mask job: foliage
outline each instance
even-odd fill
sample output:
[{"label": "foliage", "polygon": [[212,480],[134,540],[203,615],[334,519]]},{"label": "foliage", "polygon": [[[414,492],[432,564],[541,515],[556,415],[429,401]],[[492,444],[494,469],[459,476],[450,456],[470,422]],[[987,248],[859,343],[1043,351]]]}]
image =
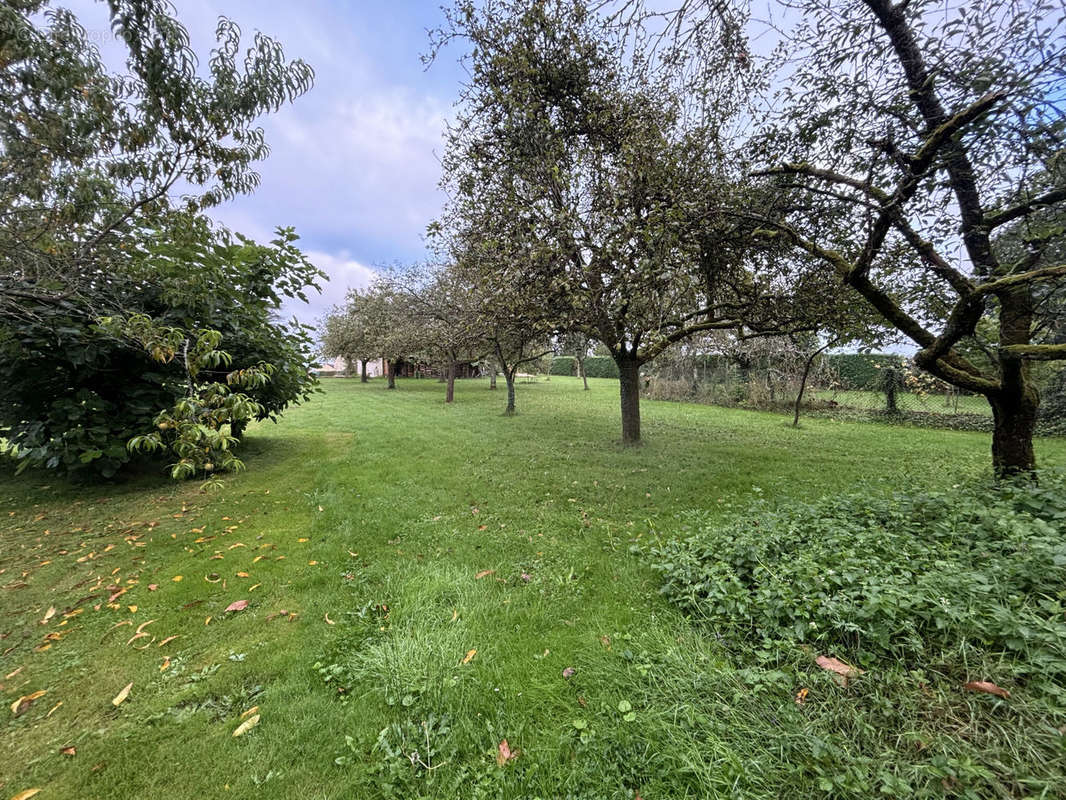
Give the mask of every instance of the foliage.
[{"label": "foliage", "polygon": [[563,376],[572,376],[576,375],[577,367],[577,359],[573,356],[556,356],[552,359],[548,374]]},{"label": "foliage", "polygon": [[840,353],[823,356],[837,375],[840,384],[843,388],[853,390],[878,390],[881,379],[881,367],[901,367],[904,359],[900,356],[888,354]]},{"label": "foliage", "polygon": [[126,447],[132,452],[171,452],[179,458],[170,468],[172,478],[181,478],[243,469],[243,462],[234,455],[233,448],[240,441],[233,433],[252,420],[267,416],[264,407],[237,389],[254,390],[270,382],[275,367],[264,362],[228,373],[224,382],[210,380],[208,372],[232,365],[232,356],[219,348],[222,334],[212,330],[199,330],[190,334],[175,328],[161,328],[145,315],[137,315],[128,319],[108,318],[102,320],[101,327],[110,332],[139,341],[155,361],[166,364],[177,360],[184,371],[187,391],[171,408],[161,411],[153,421],[159,430],[132,438]]},{"label": "foliage", "polygon": [[[212,224],[202,211],[258,185],[254,164],[268,154],[258,119],[308,90],[314,73],[301,61],[287,62],[278,43],[260,34],[238,64],[241,35],[235,23],[221,18],[207,70],[200,71],[187,32],[165,0],[109,4],[113,34],[125,48],[126,74],[111,74],[73,13],[33,0],[0,8],[0,160],[10,168],[0,171],[0,428],[22,465],[112,477],[131,459],[125,442],[156,429],[155,417],[187,393],[185,369],[96,324],[102,318],[147,318],[160,330],[181,330],[183,338],[199,339],[205,330],[224,341],[234,369],[214,370],[203,381],[224,388],[226,373],[270,368],[271,379],[246,386],[243,411],[274,420],[290,404],[307,398],[312,389],[308,330],[274,319],[284,298],[300,298],[323,277],[295,246],[296,234],[284,228],[270,244],[261,245]],[[216,388],[210,404],[237,407]]]},{"label": "foliage", "polygon": [[591,378],[610,378],[617,379],[619,376],[619,369],[616,362],[612,357],[606,356],[590,356],[585,361],[585,371],[587,376]]},{"label": "foliage", "polygon": [[1066,521],[1066,473],[1044,473],[1041,485],[968,486],[947,491],[880,498],[858,493],[776,508],[764,504],[724,523],[694,513],[689,517],[684,538],[664,544],[653,552],[656,569],[664,576],[663,594],[719,629],[740,636],[754,635],[772,647],[776,642],[811,643],[821,651],[846,656],[872,667],[890,658],[957,672],[964,669],[968,653],[989,652],[1009,659],[1009,674],[1016,679],[1057,680],[1066,674],[1066,625],[1062,618],[1066,596],[1066,546],[1060,532]]},{"label": "foliage", "polygon": [[[285,297],[300,297],[321,275],[294,246],[295,234],[283,229],[268,247],[208,226],[201,220],[178,215],[170,228],[152,232],[143,246],[143,255],[127,276],[120,275],[96,291],[96,299],[106,299],[109,308],[138,310],[115,314],[116,320],[139,319],[138,332],[121,325],[98,325],[98,309],[79,292],[63,300],[26,300],[20,318],[0,318],[0,423],[22,466],[111,477],[135,457],[125,446],[130,439],[154,432],[162,420],[156,417],[190,395],[187,367],[175,356],[183,339],[207,336],[223,344],[231,363],[202,364],[201,382],[218,386],[211,404],[236,402],[225,389],[228,375],[269,370],[271,379],[244,385],[240,416],[249,411],[258,419],[276,419],[291,404],[308,398],[317,385],[308,368],[312,360],[309,337],[303,325],[278,321],[274,315]],[[186,409],[181,418],[196,418],[200,412]],[[151,336],[163,337],[152,344],[146,340]],[[214,457],[200,463],[220,464]]]}]

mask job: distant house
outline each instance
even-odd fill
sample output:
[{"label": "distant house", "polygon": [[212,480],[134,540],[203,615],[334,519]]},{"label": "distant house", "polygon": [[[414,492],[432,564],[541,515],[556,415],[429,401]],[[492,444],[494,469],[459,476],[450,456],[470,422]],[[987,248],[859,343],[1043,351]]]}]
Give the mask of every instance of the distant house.
[{"label": "distant house", "polygon": [[[319,377],[337,377],[356,376],[360,374],[361,363],[357,361],[352,364],[350,370],[348,361],[343,357],[338,357],[323,361],[317,369],[313,370]],[[374,359],[367,362],[367,377],[378,377],[385,374],[384,363],[381,359]]]}]

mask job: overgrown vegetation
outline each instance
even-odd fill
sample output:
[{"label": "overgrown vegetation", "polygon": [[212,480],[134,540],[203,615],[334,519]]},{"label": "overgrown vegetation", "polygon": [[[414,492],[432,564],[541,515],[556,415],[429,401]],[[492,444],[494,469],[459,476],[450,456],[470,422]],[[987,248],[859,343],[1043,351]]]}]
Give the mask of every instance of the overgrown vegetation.
[{"label": "overgrown vegetation", "polygon": [[[840,771],[818,779],[823,790],[845,794],[879,791],[910,796],[1041,796],[1056,792],[1063,779],[1062,726],[1066,719],[1066,623],[1063,619],[1066,596],[1066,473],[1044,473],[1041,486],[975,484],[941,491],[885,496],[866,493],[830,497],[811,503],[761,503],[723,521],[701,512],[687,514],[682,534],[649,552],[664,580],[662,593],[716,633],[749,669],[776,675],[782,690],[797,686],[815,654],[833,657],[866,671],[851,672],[852,715],[822,752]],[[1027,758],[1008,758],[981,751],[991,739],[976,723],[956,717],[964,690],[985,692],[989,725],[1002,725],[1004,738],[1027,736]],[[894,745],[886,722],[907,734]],[[894,751],[887,764],[877,765],[877,751]],[[806,691],[795,702],[806,704]]]}]

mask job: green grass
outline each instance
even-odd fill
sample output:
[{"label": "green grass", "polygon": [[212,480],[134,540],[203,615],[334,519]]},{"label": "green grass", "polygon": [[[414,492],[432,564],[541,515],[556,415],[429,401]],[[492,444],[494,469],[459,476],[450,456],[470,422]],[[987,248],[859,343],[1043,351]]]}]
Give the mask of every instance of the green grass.
[{"label": "green grass", "polygon": [[[459,382],[455,405],[444,406],[442,385],[410,379],[389,393],[380,381],[331,380],[316,400],[250,432],[244,454],[250,469],[213,492],[148,476],[123,485],[76,487],[44,475],[5,476],[0,498],[0,677],[6,706],[36,691],[47,691],[18,717],[5,707],[0,735],[0,797],[38,786],[41,798],[224,797],[287,798],[462,797],[818,797],[818,771],[787,761],[759,733],[788,721],[799,747],[820,740],[847,749],[849,733],[893,709],[867,708],[813,672],[808,717],[791,702],[758,691],[781,678],[737,665],[709,631],[695,627],[658,596],[658,580],[635,549],[675,530],[677,512],[692,508],[737,510],[756,497],[808,498],[868,483],[871,491],[945,485],[988,470],[989,436],[810,419],[793,430],[781,416],[673,403],[644,403],[645,447],[619,447],[617,382],[553,379],[519,386],[517,418],[502,417],[503,394],[478,381]],[[1066,443],[1048,440],[1037,446],[1044,463],[1066,462]],[[262,722],[241,738],[231,737],[242,713],[258,705]],[[496,765],[497,746],[504,737],[520,755],[503,768]],[[982,752],[1007,747],[993,726],[980,735]],[[130,697],[116,709],[110,700],[132,680]],[[242,598],[249,608],[226,615],[227,604]]]}]

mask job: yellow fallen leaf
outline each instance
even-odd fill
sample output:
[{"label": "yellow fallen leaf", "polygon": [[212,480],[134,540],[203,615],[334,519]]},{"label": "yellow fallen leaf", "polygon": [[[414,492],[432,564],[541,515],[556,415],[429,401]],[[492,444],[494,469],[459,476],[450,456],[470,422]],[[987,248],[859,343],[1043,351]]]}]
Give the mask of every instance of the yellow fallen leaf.
[{"label": "yellow fallen leaf", "polygon": [[468,664],[475,656],[477,652],[477,648],[475,648],[468,651],[462,660],[461,664]]},{"label": "yellow fallen leaf", "polygon": [[40,624],[44,624],[48,622],[56,614],[56,610],[54,606],[50,606],[46,613],[40,622]]},{"label": "yellow fallen leaf", "polygon": [[63,701],[59,701],[52,707],[46,715],[46,718],[51,716],[56,710],[63,705]]},{"label": "yellow fallen leaf", "polygon": [[23,667],[19,667],[5,676],[5,679],[10,679],[14,677],[22,671]]},{"label": "yellow fallen leaf", "polygon": [[334,621],[329,618],[328,611],[324,616],[326,623],[330,625],[334,625],[335,623]]},{"label": "yellow fallen leaf", "polygon": [[209,616],[205,619],[205,626],[209,625],[209,624],[213,617]]},{"label": "yellow fallen leaf", "polygon": [[39,788],[31,788],[22,791],[11,797],[11,800],[28,800],[38,794],[42,790]]},{"label": "yellow fallen leaf", "polygon": [[240,719],[243,720],[252,715],[258,712],[260,706],[256,705],[247,710],[240,715]]},{"label": "yellow fallen leaf", "polygon": [[163,647],[163,646],[179,637],[181,635],[174,635],[167,637],[158,644],[157,647]]},{"label": "yellow fallen leaf", "polygon": [[23,696],[19,698],[11,704],[11,712],[17,715],[23,712],[35,701],[46,694],[47,690],[40,690],[28,695]]},{"label": "yellow fallen leaf", "polygon": [[261,583],[257,583],[250,587],[249,587],[248,591],[251,592],[258,588],[262,585]]},{"label": "yellow fallen leaf", "polygon": [[314,566],[317,565],[318,562],[316,560],[312,560],[308,562],[309,567],[310,566]]},{"label": "yellow fallen leaf", "polygon": [[309,541],[309,539],[305,537],[301,537],[296,540],[300,543],[305,543]]},{"label": "yellow fallen leaf", "polygon": [[241,571],[236,573],[236,577],[246,578],[250,577],[249,573]]},{"label": "yellow fallen leaf", "polygon": [[260,555],[254,558],[252,564],[256,563],[264,558],[266,556]]},{"label": "yellow fallen leaf", "polygon": [[453,613],[451,619],[452,623],[458,619],[458,611],[457,609],[453,609]]},{"label": "yellow fallen leaf", "polygon": [[172,578],[173,583],[174,582],[178,582],[182,581],[183,577],[182,575],[177,575]]},{"label": "yellow fallen leaf", "polygon": [[130,682],[113,698],[112,703],[113,706],[117,707],[123,703],[128,698],[134,682]]},{"label": "yellow fallen leaf", "polygon": [[138,605],[129,605],[128,608],[131,613],[136,613],[138,609]]},{"label": "yellow fallen leaf", "polygon": [[159,669],[160,672],[164,672],[165,670],[169,668],[171,662],[170,661],[169,657],[166,657],[161,665]]},{"label": "yellow fallen leaf", "polygon": [[491,575],[495,574],[495,570],[484,570],[479,572],[475,575],[475,579],[480,579],[485,577]]},{"label": "yellow fallen leaf", "polygon": [[245,543],[238,542],[229,546],[230,551],[231,550],[240,547],[246,547]]},{"label": "yellow fallen leaf", "polygon": [[238,737],[243,735],[257,725],[260,720],[260,714],[254,714],[238,726],[231,736]]}]

